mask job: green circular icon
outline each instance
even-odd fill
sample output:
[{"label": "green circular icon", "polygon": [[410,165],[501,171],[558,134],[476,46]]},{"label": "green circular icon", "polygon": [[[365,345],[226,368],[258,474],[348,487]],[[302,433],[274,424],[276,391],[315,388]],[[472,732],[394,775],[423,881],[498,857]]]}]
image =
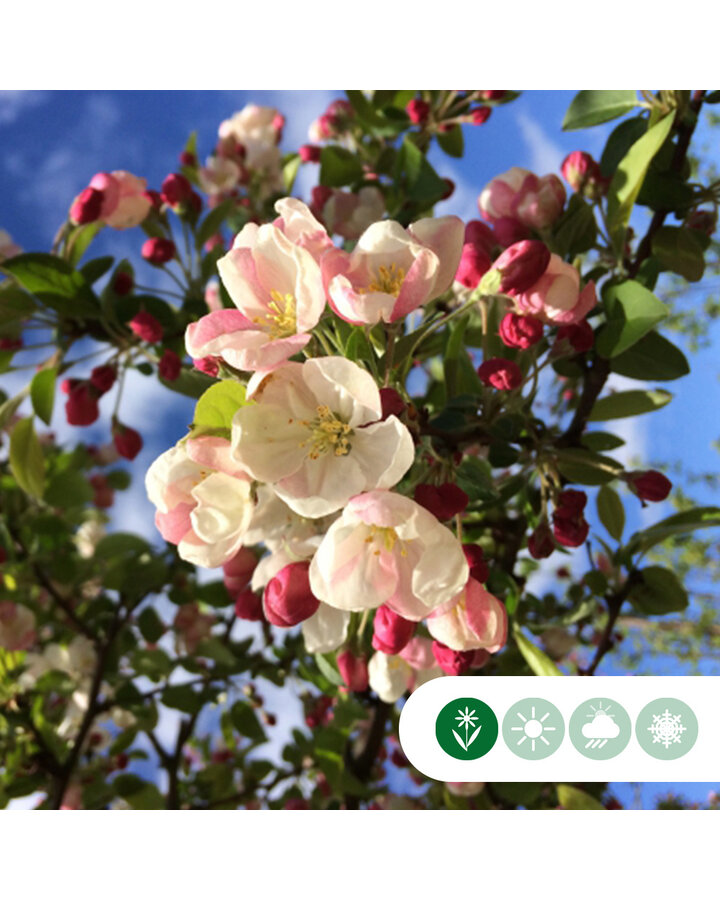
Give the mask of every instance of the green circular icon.
[{"label": "green circular icon", "polygon": [[582,755],[591,759],[608,760],[618,755],[628,745],[632,732],[632,723],[626,710],[617,702],[608,698],[595,698],[584,702],[574,711],[570,719],[568,731],[571,742]]},{"label": "green circular icon", "polygon": [[562,742],[565,732],[565,726],[560,712],[552,703],[540,698],[527,698],[516,703],[509,709],[504,718],[502,728],[504,741],[514,754],[526,760],[537,760],[546,758],[556,751]]},{"label": "green circular icon", "polygon": [[463,697],[446,704],[437,716],[435,729],[437,740],[444,751],[454,758],[472,760],[480,758],[490,751],[497,739],[499,728],[497,718],[489,706],[476,698]]},{"label": "green circular icon", "polygon": [[660,698],[646,705],[638,716],[635,727],[636,736],[640,745],[649,755],[661,760],[673,760],[684,756],[694,745],[698,735],[698,724],[696,716],[690,707],[682,701],[672,698]]}]

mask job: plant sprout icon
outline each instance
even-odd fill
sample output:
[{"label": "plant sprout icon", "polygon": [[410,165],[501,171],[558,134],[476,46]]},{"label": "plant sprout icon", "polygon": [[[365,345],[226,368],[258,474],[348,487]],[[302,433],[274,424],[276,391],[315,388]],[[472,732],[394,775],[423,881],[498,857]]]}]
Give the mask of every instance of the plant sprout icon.
[{"label": "plant sprout icon", "polygon": [[522,736],[517,743],[517,747],[523,745],[527,740],[531,740],[531,750],[535,753],[536,747],[536,742],[539,740],[547,746],[551,743],[544,737],[544,732],[555,732],[557,727],[544,725],[545,721],[551,713],[549,711],[539,718],[536,718],[536,708],[533,704],[531,708],[530,717],[526,718],[519,710],[516,714],[522,721],[524,725],[516,726],[512,726],[509,730],[523,732]]},{"label": "plant sprout icon", "polygon": [[592,713],[586,715],[593,720],[582,727],[582,736],[589,739],[584,748],[588,749],[601,749],[610,740],[619,736],[620,728],[614,721],[614,714],[609,714],[610,704],[603,710],[601,700],[597,709],[591,704]]},{"label": "plant sprout icon", "polygon": [[463,714],[462,709],[458,709],[458,715],[455,717],[462,729],[464,723],[465,735],[464,741],[459,732],[453,729],[453,735],[462,748],[467,751],[479,734],[482,727],[480,724],[469,737],[469,728],[474,726],[478,720],[475,709],[470,712],[467,705]]}]

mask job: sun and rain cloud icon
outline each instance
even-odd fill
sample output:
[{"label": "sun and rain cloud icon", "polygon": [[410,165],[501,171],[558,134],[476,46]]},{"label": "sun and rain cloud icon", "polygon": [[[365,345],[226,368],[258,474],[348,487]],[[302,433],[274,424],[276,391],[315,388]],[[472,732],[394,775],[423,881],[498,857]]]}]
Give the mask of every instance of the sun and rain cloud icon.
[{"label": "sun and rain cloud icon", "polygon": [[582,727],[582,736],[587,739],[585,749],[601,749],[610,740],[617,738],[620,734],[620,726],[614,721],[615,715],[608,711],[612,708],[609,704],[604,710],[601,700],[597,708],[591,705],[592,712],[587,714],[592,719]]}]

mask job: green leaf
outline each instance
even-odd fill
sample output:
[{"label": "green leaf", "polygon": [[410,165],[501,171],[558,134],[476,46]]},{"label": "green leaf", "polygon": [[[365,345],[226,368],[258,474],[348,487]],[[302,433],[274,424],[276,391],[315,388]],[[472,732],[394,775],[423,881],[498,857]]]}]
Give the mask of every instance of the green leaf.
[{"label": "green leaf", "polygon": [[362,164],[358,156],[346,149],[337,145],[324,146],[321,152],[320,171],[320,184],[329,187],[340,187],[352,184],[360,179],[363,173]]},{"label": "green leaf", "polygon": [[539,648],[524,635],[517,624],[515,623],[513,627],[513,632],[515,641],[520,652],[531,670],[538,676],[563,676],[562,672],[550,658]]},{"label": "green leaf", "polygon": [[231,720],[235,729],[241,734],[256,742],[261,742],[266,740],[265,734],[252,707],[246,701],[237,701],[230,709]]},{"label": "green leaf", "polygon": [[5,401],[0,407],[0,429],[4,429],[8,424],[16,412],[19,407],[28,395],[30,391],[30,385],[28,384],[15,396]]},{"label": "green leaf", "polygon": [[667,381],[677,379],[690,373],[690,366],[683,352],[670,341],[655,331],[651,331],[627,351],[613,358],[611,365],[611,371],[624,376],[640,380]]},{"label": "green leaf", "polygon": [[190,370],[184,369],[178,378],[173,381],[163,381],[163,385],[169,389],[177,393],[194,398],[199,398],[207,391],[209,386],[213,386],[218,382],[197,370]]},{"label": "green leaf", "polygon": [[623,115],[638,106],[636,91],[626,90],[622,91],[597,91],[587,90],[578,92],[567,111],[562,124],[562,130],[573,130],[590,127],[606,122]]},{"label": "green leaf", "polygon": [[602,803],[586,792],[567,784],[557,784],[557,792],[559,805],[568,810],[606,810]]},{"label": "green leaf", "polygon": [[607,226],[616,252],[620,256],[625,240],[625,233],[631,212],[651,161],[671,132],[675,116],[674,112],[665,117],[648,129],[646,133],[634,143],[615,171],[608,192]]},{"label": "green leaf", "polygon": [[519,783],[508,783],[492,782],[491,787],[492,793],[511,803],[526,806],[539,798],[543,789],[543,785],[541,782]]},{"label": "green leaf", "polygon": [[324,677],[332,684],[336,686],[343,686],[345,683],[335,664],[321,654],[317,653],[314,657],[319,670]]},{"label": "green leaf", "polygon": [[633,535],[627,545],[627,550],[631,555],[638,552],[644,553],[657,544],[671,537],[690,533],[698,529],[709,527],[720,527],[720,507],[697,507],[673,515]]},{"label": "green leaf", "polygon": [[77,470],[69,469],[53,476],[50,480],[44,495],[45,501],[51,506],[66,509],[83,506],[92,500],[93,490],[84,476]]},{"label": "green leaf", "polygon": [[705,269],[704,252],[705,248],[701,237],[690,229],[683,227],[663,226],[653,235],[652,244],[652,253],[659,261],[663,268],[683,276],[687,281],[696,282],[702,278]]},{"label": "green leaf", "polygon": [[167,688],[162,692],[161,701],[165,706],[172,708],[191,715],[196,713],[202,708],[204,701],[202,694],[198,693],[189,685],[174,685]]},{"label": "green leaf", "polygon": [[610,285],[603,294],[607,315],[607,322],[599,331],[596,341],[597,353],[606,358],[615,357],[631,347],[652,329],[669,314],[669,309],[638,281],[630,280],[619,284]]},{"label": "green leaf", "polygon": [[94,555],[96,559],[112,559],[118,557],[125,557],[129,558],[141,556],[150,552],[150,546],[145,540],[134,534],[118,532],[104,536],[96,546]]},{"label": "green leaf", "polygon": [[39,499],[43,495],[45,474],[45,462],[40,444],[34,429],[33,418],[29,417],[21,420],[13,427],[10,439],[10,466],[20,488],[28,494]]},{"label": "green leaf", "polygon": [[82,267],[80,271],[87,284],[92,284],[99,279],[111,269],[115,261],[113,257],[109,256],[104,256],[89,261]]},{"label": "green leaf", "polygon": [[148,606],[138,615],[138,626],[143,637],[148,643],[156,643],[165,632],[165,628],[164,624],[158,615],[154,608]]},{"label": "green leaf", "polygon": [[606,485],[600,488],[596,500],[597,510],[600,520],[610,535],[617,541],[621,540],[625,522],[625,510],[621,499],[616,491]]},{"label": "green leaf", "polygon": [[55,385],[57,370],[53,368],[39,370],[34,376],[31,383],[30,392],[32,404],[34,411],[43,422],[49,426],[51,422],[55,396]]},{"label": "green leaf", "polygon": [[440,200],[447,190],[447,185],[430,164],[423,153],[413,142],[410,138],[406,136],[398,156],[398,164],[406,179],[408,199],[414,201],[424,209],[428,209]]},{"label": "green leaf", "polygon": [[229,380],[225,380],[214,384],[201,396],[196,405],[193,420],[194,429],[210,430],[217,429],[230,429],[234,416],[238,409],[246,405],[246,391],[245,386],[237,382]]},{"label": "green leaf", "polygon": [[585,433],[582,437],[582,444],[589,449],[597,452],[601,452],[615,449],[624,445],[625,441],[621,438],[613,434],[599,431]]},{"label": "green leaf", "polygon": [[293,153],[283,165],[283,180],[287,194],[291,193],[298,173],[301,165],[301,160],[299,155]]},{"label": "green leaf", "polygon": [[82,317],[87,316],[93,317],[99,315],[99,306],[80,273],[76,272],[69,263],[58,257],[49,254],[35,253],[21,254],[3,262],[2,268],[13,276],[22,287],[34,294],[42,301],[66,315]]},{"label": "green leaf", "polygon": [[75,227],[69,236],[64,254],[70,265],[75,269],[92,241],[102,229],[105,226],[103,222],[98,221]]},{"label": "green leaf", "polygon": [[3,285],[3,290],[0,290],[0,327],[31,316],[36,311],[37,307],[32,297],[7,280]]},{"label": "green leaf", "polygon": [[196,656],[201,657],[206,657],[211,659],[219,665],[227,667],[235,667],[237,661],[234,654],[223,642],[220,638],[210,637],[200,642],[196,649]]},{"label": "green leaf", "polygon": [[200,224],[197,230],[195,238],[195,242],[197,249],[201,249],[205,243],[219,231],[228,215],[234,209],[236,202],[234,198],[230,198],[217,206],[211,210]]},{"label": "green leaf", "polygon": [[137,776],[130,773],[123,773],[115,778],[112,784],[117,793],[134,809],[162,809],[165,805],[164,799],[156,786],[141,779]]},{"label": "green leaf", "polygon": [[594,247],[597,237],[597,225],[593,209],[579,194],[574,194],[570,199],[567,209],[554,227],[552,242],[554,251],[560,256],[575,255],[586,252]]},{"label": "green leaf", "polygon": [[631,591],[629,598],[634,607],[640,612],[647,615],[662,615],[674,612],[680,612],[688,607],[688,594],[673,570],[660,566],[650,566],[640,570],[642,582]]},{"label": "green leaf", "polygon": [[579,448],[568,448],[557,451],[557,463],[560,473],[571,482],[592,486],[605,484],[615,479],[623,470],[623,466],[610,457],[603,456],[590,450]]},{"label": "green leaf", "polygon": [[639,415],[659,409],[668,404],[674,395],[664,390],[630,390],[632,391],[619,392],[600,399],[595,404],[589,417],[589,421],[602,421]]},{"label": "green leaf", "polygon": [[601,174],[607,178],[612,176],[632,145],[647,131],[648,121],[644,116],[638,116],[622,122],[614,129],[607,141],[600,160]]},{"label": "green leaf", "polygon": [[455,125],[450,130],[445,132],[441,131],[436,134],[438,144],[443,151],[450,156],[456,158],[462,158],[464,151],[464,141],[462,129],[460,125]]}]

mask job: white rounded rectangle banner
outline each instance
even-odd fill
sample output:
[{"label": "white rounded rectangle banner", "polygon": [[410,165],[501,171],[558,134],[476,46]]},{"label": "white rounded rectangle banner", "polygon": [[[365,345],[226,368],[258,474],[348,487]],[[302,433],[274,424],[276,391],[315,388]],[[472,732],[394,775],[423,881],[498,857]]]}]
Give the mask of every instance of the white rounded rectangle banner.
[{"label": "white rounded rectangle banner", "polygon": [[536,677],[459,676],[435,679],[422,685],[405,701],[398,730],[402,749],[414,767],[430,778],[451,782],[510,781],[521,782],[554,781],[649,781],[666,782],[715,781],[720,779],[720,676],[652,676]]}]

